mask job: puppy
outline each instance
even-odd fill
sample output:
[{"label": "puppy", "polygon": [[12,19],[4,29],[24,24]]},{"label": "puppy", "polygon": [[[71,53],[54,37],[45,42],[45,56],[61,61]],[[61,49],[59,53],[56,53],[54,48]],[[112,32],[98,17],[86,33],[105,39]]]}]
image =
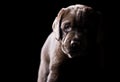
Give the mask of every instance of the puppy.
[{"label": "puppy", "polygon": [[[100,14],[97,12],[92,8],[88,6],[79,4],[75,4],[77,5],[71,5],[65,8],[62,8],[59,12],[54,21],[52,26],[53,32],[49,35],[42,48],[41,53],[41,59],[39,71],[38,76],[38,81],[36,82],[58,82],[58,78],[60,77],[60,66],[64,64],[67,60],[71,60],[72,59],[81,57],[88,56],[88,59],[86,60],[89,60],[89,57],[94,57],[94,55],[89,54],[94,52],[91,51],[95,51],[97,41],[99,44],[100,39],[98,37],[97,39],[98,33],[98,28],[100,24]],[[73,82],[75,82],[74,80]]]}]

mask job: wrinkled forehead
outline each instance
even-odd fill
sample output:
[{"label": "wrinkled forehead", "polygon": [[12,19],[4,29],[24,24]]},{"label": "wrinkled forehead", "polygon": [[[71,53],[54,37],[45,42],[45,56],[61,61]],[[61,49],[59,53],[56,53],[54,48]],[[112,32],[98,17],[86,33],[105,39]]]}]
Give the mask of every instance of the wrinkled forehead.
[{"label": "wrinkled forehead", "polygon": [[85,19],[88,14],[91,13],[92,9],[93,8],[82,5],[78,5],[74,6],[70,6],[66,8],[65,9],[62,19],[63,18],[62,22],[63,20],[63,22],[67,20],[73,22],[78,22],[82,23]]}]

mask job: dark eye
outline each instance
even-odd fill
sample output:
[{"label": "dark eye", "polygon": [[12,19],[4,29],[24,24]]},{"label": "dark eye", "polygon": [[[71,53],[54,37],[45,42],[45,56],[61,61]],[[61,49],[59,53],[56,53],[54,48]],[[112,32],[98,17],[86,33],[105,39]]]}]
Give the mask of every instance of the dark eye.
[{"label": "dark eye", "polygon": [[70,23],[68,23],[64,25],[64,31],[67,32],[71,31],[71,27]]}]

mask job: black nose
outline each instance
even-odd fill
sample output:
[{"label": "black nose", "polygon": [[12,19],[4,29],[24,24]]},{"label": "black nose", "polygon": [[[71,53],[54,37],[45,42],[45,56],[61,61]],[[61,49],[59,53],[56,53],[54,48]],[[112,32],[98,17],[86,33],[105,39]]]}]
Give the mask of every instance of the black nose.
[{"label": "black nose", "polygon": [[76,49],[79,48],[80,42],[79,40],[71,40],[71,47],[72,49]]}]

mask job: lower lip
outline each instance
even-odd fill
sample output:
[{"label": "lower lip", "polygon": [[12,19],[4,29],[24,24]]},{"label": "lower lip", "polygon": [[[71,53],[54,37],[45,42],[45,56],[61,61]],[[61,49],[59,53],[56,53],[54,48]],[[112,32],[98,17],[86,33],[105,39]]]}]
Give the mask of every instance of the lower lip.
[{"label": "lower lip", "polygon": [[74,54],[81,52],[81,50],[73,50],[69,52],[72,53],[76,53]]}]

